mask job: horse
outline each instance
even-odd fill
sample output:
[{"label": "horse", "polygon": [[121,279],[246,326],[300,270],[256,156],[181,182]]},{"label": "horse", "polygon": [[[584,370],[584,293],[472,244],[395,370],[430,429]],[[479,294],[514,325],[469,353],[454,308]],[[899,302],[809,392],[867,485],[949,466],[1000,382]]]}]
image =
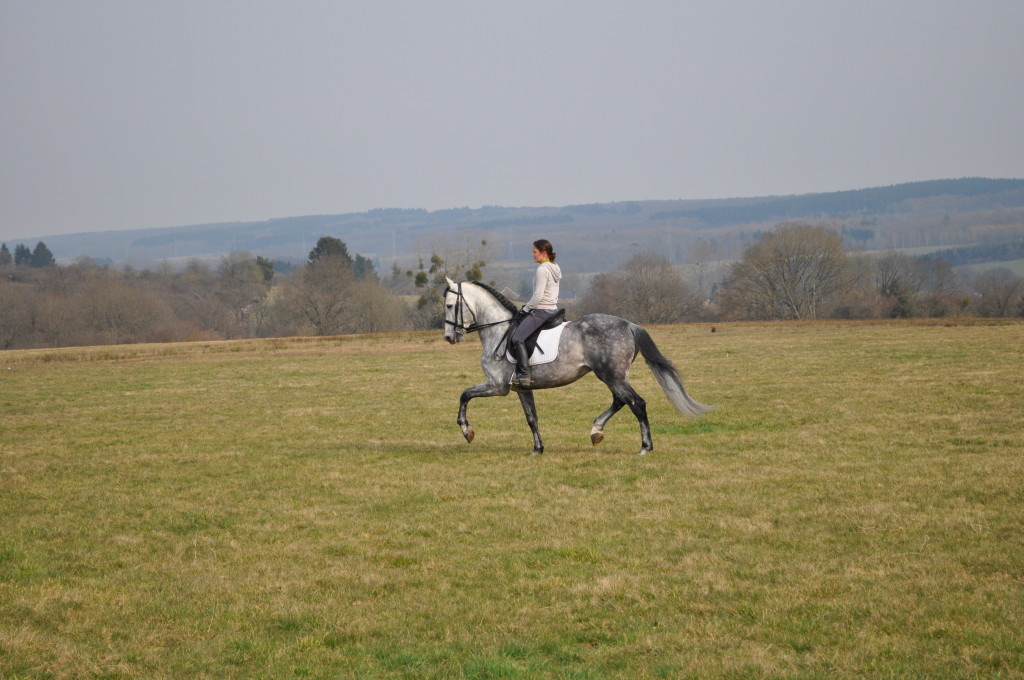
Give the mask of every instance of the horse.
[{"label": "horse", "polygon": [[686,391],[676,368],[658,349],[648,332],[640,326],[622,318],[605,314],[589,314],[577,320],[566,322],[559,340],[556,358],[548,363],[531,366],[533,385],[528,390],[509,383],[516,365],[504,358],[504,336],[517,311],[517,306],[490,286],[476,281],[457,283],[446,276],[444,338],[451,345],[461,342],[469,333],[478,332],[483,346],[481,366],[488,380],[464,390],[461,395],[457,421],[467,442],[472,443],[475,433],[467,418],[467,406],[476,397],[506,396],[511,390],[517,392],[534,440],[533,455],[544,453],[544,447],[539,431],[533,390],[561,387],[572,383],[591,372],[610,389],[613,399],[611,406],[593,421],[591,443],[595,446],[603,440],[605,424],[624,406],[628,406],[639,422],[641,441],[640,456],[653,450],[645,400],[633,389],[628,380],[630,368],[637,355],[642,355],[671,404],[682,414],[695,417],[710,411],[711,407],[698,403]]}]

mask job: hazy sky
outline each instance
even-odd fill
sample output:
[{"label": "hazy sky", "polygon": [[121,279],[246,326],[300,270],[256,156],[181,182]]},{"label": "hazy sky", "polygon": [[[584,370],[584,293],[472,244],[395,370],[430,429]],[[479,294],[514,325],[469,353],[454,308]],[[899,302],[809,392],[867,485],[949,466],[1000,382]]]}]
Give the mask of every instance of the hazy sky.
[{"label": "hazy sky", "polygon": [[545,206],[646,199],[712,198],[820,192],[962,176],[1024,177],[1024,4],[1021,0],[760,0],[688,2],[681,0],[454,1],[313,0],[0,0],[0,241],[57,234],[360,211],[381,207]]}]

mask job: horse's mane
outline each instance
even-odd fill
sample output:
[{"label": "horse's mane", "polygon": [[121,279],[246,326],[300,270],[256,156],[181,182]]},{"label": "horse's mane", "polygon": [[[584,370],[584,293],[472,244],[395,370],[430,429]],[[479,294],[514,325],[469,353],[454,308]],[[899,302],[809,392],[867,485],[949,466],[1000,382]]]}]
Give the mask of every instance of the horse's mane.
[{"label": "horse's mane", "polygon": [[514,314],[518,311],[518,306],[501,293],[491,286],[479,281],[472,281],[470,282],[482,288],[494,296],[496,300],[500,303],[510,312]]}]

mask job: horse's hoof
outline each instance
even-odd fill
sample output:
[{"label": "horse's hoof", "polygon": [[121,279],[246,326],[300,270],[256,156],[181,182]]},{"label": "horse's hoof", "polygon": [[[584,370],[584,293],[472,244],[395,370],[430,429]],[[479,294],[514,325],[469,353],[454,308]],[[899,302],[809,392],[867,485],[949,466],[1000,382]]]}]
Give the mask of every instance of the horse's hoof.
[{"label": "horse's hoof", "polygon": [[637,456],[643,456],[647,455],[650,451],[650,449],[642,449],[638,452]]},{"label": "horse's hoof", "polygon": [[603,433],[599,432],[591,433],[591,441],[593,446],[595,446],[602,442],[604,437]]},{"label": "horse's hoof", "polygon": [[471,427],[466,429],[463,433],[467,443],[472,443],[475,436],[475,431]]}]

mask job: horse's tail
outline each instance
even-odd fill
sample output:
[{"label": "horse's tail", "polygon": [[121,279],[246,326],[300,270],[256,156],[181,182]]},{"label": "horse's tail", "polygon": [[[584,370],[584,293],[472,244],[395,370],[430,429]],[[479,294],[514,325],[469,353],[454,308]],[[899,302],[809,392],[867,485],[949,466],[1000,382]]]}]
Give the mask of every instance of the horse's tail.
[{"label": "horse's tail", "polygon": [[633,333],[636,345],[669,400],[678,411],[685,415],[695,417],[711,411],[713,407],[701,404],[688,395],[677,370],[673,363],[661,353],[646,330],[635,324],[631,324],[631,329]]}]

